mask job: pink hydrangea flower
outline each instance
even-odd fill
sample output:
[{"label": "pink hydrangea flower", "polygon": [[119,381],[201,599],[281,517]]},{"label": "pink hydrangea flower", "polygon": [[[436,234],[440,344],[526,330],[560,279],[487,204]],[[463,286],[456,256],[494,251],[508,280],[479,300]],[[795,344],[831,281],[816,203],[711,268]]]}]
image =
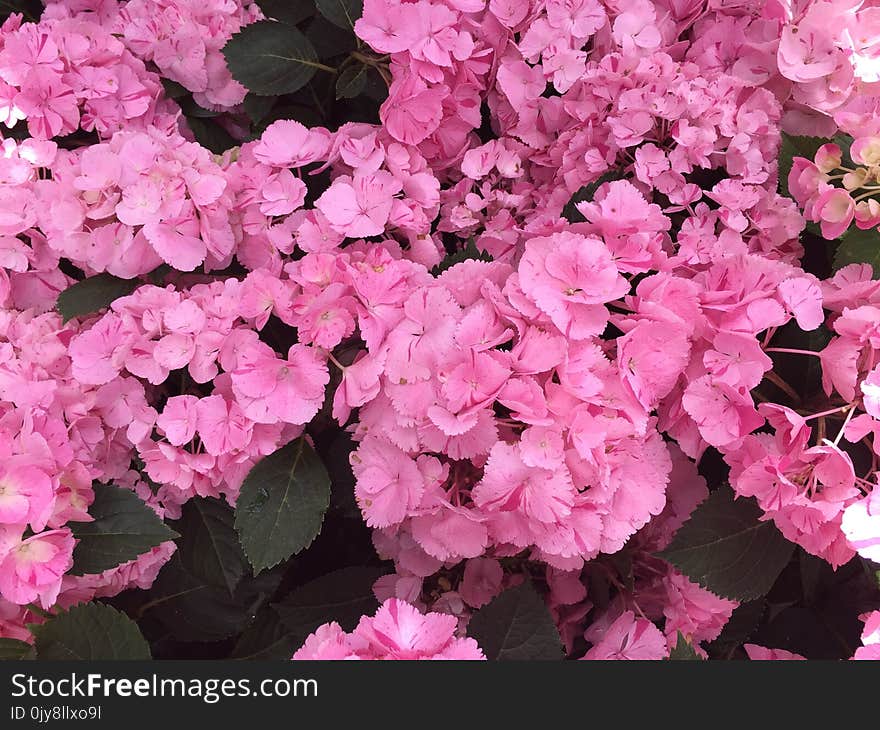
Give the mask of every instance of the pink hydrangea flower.
[{"label": "pink hydrangea flower", "polygon": [[238,366],[231,374],[232,389],[245,414],[257,423],[283,423],[301,424],[306,423],[320,410],[324,397],[324,388],[330,380],[326,364],[315,350],[303,345],[296,344],[291,346],[285,360],[279,359],[269,346],[256,346],[238,354]]},{"label": "pink hydrangea flower", "polygon": [[606,628],[602,637],[584,656],[584,660],[655,660],[667,658],[668,652],[665,636],[653,623],[643,618],[636,618],[632,611],[625,611],[612,623]]},{"label": "pink hydrangea flower", "polygon": [[431,612],[423,614],[406,602],[393,598],[385,601],[373,617],[362,617],[354,631],[347,635],[336,623],[323,625],[307,638],[305,644],[293,656],[294,660],[313,659],[358,659],[421,660],[430,659],[483,660],[485,656],[473,639],[454,637],[458,622],[454,616]]},{"label": "pink hydrangea flower", "polygon": [[73,566],[72,555],[75,541],[68,528],[39,533],[23,540],[16,540],[5,546],[5,553],[0,561],[0,594],[8,601],[21,605],[37,601],[46,609],[54,604],[61,587],[63,575]]},{"label": "pink hydrangea flower", "polygon": [[604,304],[620,297],[628,291],[629,285],[616,268],[609,252],[600,240],[569,233],[559,233],[548,237],[532,238],[527,244],[519,269],[520,285],[524,294],[543,312],[547,315],[558,329],[574,339],[580,339],[601,334],[607,321],[608,312]]},{"label": "pink hydrangea flower", "polygon": [[34,531],[40,531],[45,527],[54,508],[55,492],[52,480],[43,470],[24,462],[17,465],[12,463],[0,467],[0,525],[29,525]]},{"label": "pink hydrangea flower", "polygon": [[796,653],[780,649],[771,649],[747,642],[743,647],[749,659],[762,661],[773,660],[806,660],[806,657]]}]

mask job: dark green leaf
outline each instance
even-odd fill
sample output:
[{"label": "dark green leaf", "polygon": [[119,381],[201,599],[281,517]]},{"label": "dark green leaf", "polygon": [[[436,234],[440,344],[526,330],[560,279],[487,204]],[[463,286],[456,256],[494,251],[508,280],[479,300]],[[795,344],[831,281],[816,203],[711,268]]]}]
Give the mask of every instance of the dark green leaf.
[{"label": "dark green leaf", "polygon": [[93,314],[107,307],[118,298],[131,294],[140,283],[135,280],[128,280],[115,277],[107,273],[101,273],[76,283],[59,294],[56,306],[65,323],[73,318]]},{"label": "dark green leaf", "polygon": [[697,654],[693,647],[687,640],[680,631],[677,634],[676,646],[670,653],[669,660],[702,660],[701,656]]},{"label": "dark green leaf", "polygon": [[244,660],[289,660],[293,654],[301,645],[303,641],[300,637],[289,632],[282,622],[276,611],[271,606],[265,606],[257,615],[253,622],[240,636],[229,658]]},{"label": "dark green leaf", "polygon": [[880,232],[875,228],[863,230],[852,226],[841,238],[834,259],[834,269],[836,270],[853,263],[866,263],[871,264],[874,270],[875,278],[880,277]]},{"label": "dark green leaf", "polygon": [[95,499],[88,511],[95,521],[70,523],[73,534],[79,541],[74,550],[74,563],[71,573],[75,575],[97,574],[134,559],[162,543],[180,536],[167,527],[151,508],[147,505],[131,490],[110,485],[94,483]]},{"label": "dark green leaf", "polygon": [[292,25],[296,25],[315,14],[315,6],[313,0],[256,0],[258,5],[266,17],[271,18]]},{"label": "dark green leaf", "polygon": [[312,20],[306,31],[306,36],[314,49],[319,59],[331,59],[335,57],[347,55],[357,49],[357,40],[350,30],[346,31],[319,15]]},{"label": "dark green leaf", "polygon": [[0,638],[0,661],[34,659],[35,657],[35,650],[33,646],[26,642],[10,638]]},{"label": "dark green leaf", "polygon": [[151,658],[149,647],[141,634],[137,624],[125,615],[110,606],[99,603],[78,604],[41,625],[33,627],[38,660],[147,660]]},{"label": "dark green leaf", "polygon": [[190,93],[185,87],[178,83],[169,79],[163,78],[161,80],[166,97],[175,100],[179,99],[186,96]]},{"label": "dark green leaf", "polygon": [[149,600],[143,610],[162,624],[171,636],[182,641],[217,641],[242,632],[254,619],[260,609],[276,589],[281,577],[279,571],[268,571],[255,578],[246,576],[240,581],[232,595],[224,585],[217,585],[203,576],[190,572],[183,563],[199,563],[191,557],[184,557],[179,550],[162,569],[148,596]]},{"label": "dark green leaf", "polygon": [[758,598],[767,593],[791,557],[794,545],[784,538],[771,520],[760,522],[763,512],[752,499],[735,498],[731,489],[723,487],[711,493],[707,499],[699,505],[690,518],[679,530],[668,547],[657,555],[672,564],[688,577],[719,596],[742,601]]},{"label": "dark green leaf", "polygon": [[367,83],[367,73],[368,67],[364,65],[352,65],[342,71],[337,79],[336,86],[336,98],[354,98],[363,92]]},{"label": "dark green leaf", "polygon": [[762,598],[740,604],[732,613],[731,617],[725,625],[720,635],[707,647],[711,657],[726,659],[740,646],[750,639],[765,616],[768,602]]},{"label": "dark green leaf", "polygon": [[265,119],[278,99],[274,96],[261,96],[250,93],[245,98],[243,105],[244,110],[253,124],[258,125]]},{"label": "dark green leaf", "polygon": [[832,568],[826,561],[808,553],[800,547],[798,551],[799,571],[804,602],[809,605],[813,602],[817,595],[821,583],[832,575]]},{"label": "dark green leaf", "polygon": [[384,568],[368,567],[351,567],[341,569],[320,577],[296,589],[282,601],[273,605],[287,630],[301,644],[310,633],[323,623],[337,621],[346,632],[354,629],[361,616],[374,613],[379,606],[371,588],[375,581],[386,572]]},{"label": "dark green leaf", "polygon": [[319,533],[330,498],[330,481],[326,469],[310,445],[301,436],[260,461],[249,472],[242,485],[235,512],[235,526],[245,552],[255,572],[274,566],[308,546]]},{"label": "dark green leaf", "polygon": [[259,95],[275,95],[292,93],[305,86],[319,68],[318,57],[310,41],[297,29],[286,24],[270,21],[260,21],[245,27],[231,38],[222,49],[232,76],[250,91]]},{"label": "dark green leaf", "polygon": [[485,606],[474,613],[468,625],[467,635],[475,639],[489,660],[557,660],[563,658],[563,647],[554,621],[544,601],[529,581],[505,591]]},{"label": "dark green leaf", "polygon": [[181,534],[178,547],[184,567],[190,572],[201,577],[210,584],[226,588],[231,595],[242,578],[250,570],[233,525],[234,515],[232,508],[221,500],[197,498],[188,502],[184,507],[181,519],[175,526]]},{"label": "dark green leaf", "polygon": [[315,0],[315,4],[319,13],[333,24],[349,32],[353,32],[355,21],[359,19],[363,13],[363,0]]},{"label": "dark green leaf", "polygon": [[369,68],[367,75],[367,82],[364,91],[365,96],[381,105],[388,97],[388,86],[379,73],[376,68]]},{"label": "dark green leaf", "polygon": [[222,125],[213,119],[196,117],[187,117],[186,121],[197,142],[211,152],[219,155],[239,144]]},{"label": "dark green leaf", "polygon": [[173,270],[168,264],[164,263],[147,273],[147,277],[151,283],[156,286],[163,286],[165,277],[169,275]]},{"label": "dark green leaf", "polygon": [[561,216],[572,223],[585,221],[583,215],[577,210],[576,205],[581,202],[585,202],[592,201],[595,194],[599,187],[606,182],[623,179],[625,175],[624,171],[620,169],[611,169],[596,180],[580,188],[572,197],[563,209]]}]

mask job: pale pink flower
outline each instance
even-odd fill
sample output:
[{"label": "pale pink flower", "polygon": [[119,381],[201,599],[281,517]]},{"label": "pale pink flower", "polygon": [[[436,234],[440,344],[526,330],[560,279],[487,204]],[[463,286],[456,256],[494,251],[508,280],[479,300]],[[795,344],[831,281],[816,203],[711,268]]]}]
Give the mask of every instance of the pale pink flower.
[{"label": "pale pink flower", "polygon": [[654,624],[644,618],[636,618],[632,611],[625,611],[612,623],[606,628],[601,638],[584,656],[584,660],[656,660],[668,658],[668,651],[664,635]]},{"label": "pale pink flower", "polygon": [[415,461],[397,446],[377,438],[366,438],[356,451],[351,454],[350,461],[356,480],[355,495],[368,525],[374,527],[384,527],[400,523],[420,502],[425,487],[423,477]]},{"label": "pale pink flower", "polygon": [[52,480],[44,471],[24,461],[16,465],[11,462],[0,467],[0,524],[9,525],[29,525],[35,532],[44,529],[52,512],[54,504],[54,492]]},{"label": "pale pink flower", "polygon": [[326,364],[315,349],[299,344],[291,345],[286,360],[279,359],[271,349],[261,343],[238,354],[238,366],[231,374],[233,391],[246,416],[259,423],[278,423],[305,424],[319,411],[324,399],[324,388],[330,380]]},{"label": "pale pink flower", "polygon": [[314,204],[324,215],[334,229],[350,238],[379,235],[384,232],[392,207],[394,195],[400,191],[402,185],[387,172],[382,171],[363,176],[356,174],[354,178],[338,178],[320,197]]},{"label": "pale pink flower", "polygon": [[68,528],[39,533],[21,541],[14,541],[0,561],[0,593],[6,600],[19,605],[24,605],[38,600],[43,608],[49,608],[54,604],[61,586],[63,576],[73,565],[72,555],[75,541]]}]

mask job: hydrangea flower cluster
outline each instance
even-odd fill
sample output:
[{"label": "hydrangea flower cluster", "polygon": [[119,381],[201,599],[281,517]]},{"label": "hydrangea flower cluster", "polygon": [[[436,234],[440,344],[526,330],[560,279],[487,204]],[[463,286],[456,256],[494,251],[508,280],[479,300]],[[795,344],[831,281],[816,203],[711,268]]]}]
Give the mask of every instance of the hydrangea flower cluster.
[{"label": "hydrangea flower cluster", "polygon": [[152,500],[150,490],[137,472],[131,469],[131,449],[148,434],[155,412],[147,403],[143,386],[135,377],[121,377],[108,385],[85,384],[74,375],[68,347],[75,332],[56,313],[4,310],[1,323],[2,339],[0,362],[0,430],[3,468],[0,472],[0,528],[4,555],[0,575],[0,601],[13,626],[35,618],[24,606],[35,603],[45,608],[88,600],[97,595],[112,596],[132,586],[148,587],[175,548],[173,542],[165,542],[136,559],[96,576],[69,576],[75,540],[68,523],[91,521],[88,511],[93,499],[92,482],[113,480],[135,491],[163,516],[163,509]]},{"label": "hydrangea flower cluster", "polygon": [[[464,638],[471,615],[526,579],[538,581],[567,653],[586,659],[662,659],[687,645],[703,657],[741,602],[712,592],[659,556],[710,493],[704,462],[716,457],[737,499],[754,500],[761,517],[804,552],[838,568],[857,556],[880,562],[880,284],[871,265],[855,263],[825,277],[806,264],[803,230],[813,221],[826,239],[880,227],[880,49],[877,8],[850,0],[709,2],[586,0],[366,0],[354,27],[366,59],[389,83],[376,123],[348,122],[333,130],[279,118],[220,156],[200,145],[161,79],[174,81],[235,127],[248,89],[231,76],[221,50],[231,36],[264,14],[249,1],[52,0],[37,23],[12,15],[0,29],[0,119],[5,125],[0,172],[0,636],[28,640],[43,611],[150,586],[176,549],[170,541],[99,575],[72,575],[75,523],[92,520],[93,482],[112,482],[136,493],[160,518],[178,519],[190,499],[214,498],[235,506],[246,477],[261,460],[332,419],[351,436],[355,500],[380,558],[395,566],[373,586],[382,607],[347,633],[334,621],[315,630],[295,659],[484,659],[476,640]],[[100,274],[125,287],[106,307],[63,320],[53,309],[61,291]],[[795,158],[781,195],[777,167],[782,132],[852,136],[851,144],[823,144],[812,159]],[[824,397],[806,402],[778,370],[785,357],[817,365]],[[877,612],[873,612],[854,658],[877,658]],[[747,642],[743,651],[752,659],[798,659],[799,654]],[[792,332],[822,340],[815,349],[788,348],[780,338]]]}]

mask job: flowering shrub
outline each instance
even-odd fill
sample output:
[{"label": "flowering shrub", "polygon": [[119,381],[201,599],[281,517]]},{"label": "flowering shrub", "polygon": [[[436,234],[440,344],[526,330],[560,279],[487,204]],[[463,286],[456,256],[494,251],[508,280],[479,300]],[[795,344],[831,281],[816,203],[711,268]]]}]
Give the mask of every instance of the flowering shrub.
[{"label": "flowering shrub", "polygon": [[880,278],[880,9],[870,2],[746,0],[316,0],[315,4],[241,1],[46,0],[10,3],[0,35],[0,656],[56,658],[65,637],[86,636],[96,659],[109,621],[146,638],[131,644],[131,656],[327,659],[875,659],[880,653]]}]

